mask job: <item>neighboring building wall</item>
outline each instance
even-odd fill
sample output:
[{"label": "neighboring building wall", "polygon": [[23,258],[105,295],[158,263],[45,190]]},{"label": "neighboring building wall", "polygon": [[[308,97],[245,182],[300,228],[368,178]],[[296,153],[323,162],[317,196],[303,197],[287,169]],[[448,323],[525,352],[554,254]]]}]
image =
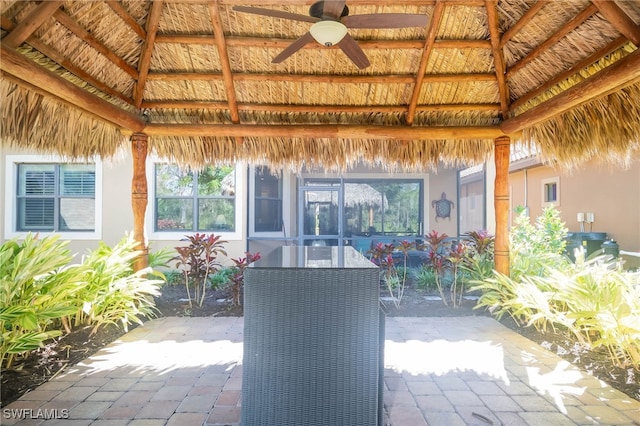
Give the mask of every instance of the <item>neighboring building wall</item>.
[{"label": "neighboring building wall", "polygon": [[[528,206],[530,217],[534,218],[540,215],[543,209],[543,182],[558,178],[559,184],[559,199],[557,207],[570,232],[580,232],[580,226],[577,220],[577,213],[594,212],[595,220],[591,227],[585,223],[585,231],[606,232],[608,237],[616,240],[622,250],[640,252],[640,169],[637,165],[626,170],[616,169],[601,165],[589,164],[570,174],[547,166],[539,166],[510,173],[511,201],[512,209],[518,206]],[[640,266],[640,259],[625,256],[628,267]]]}]

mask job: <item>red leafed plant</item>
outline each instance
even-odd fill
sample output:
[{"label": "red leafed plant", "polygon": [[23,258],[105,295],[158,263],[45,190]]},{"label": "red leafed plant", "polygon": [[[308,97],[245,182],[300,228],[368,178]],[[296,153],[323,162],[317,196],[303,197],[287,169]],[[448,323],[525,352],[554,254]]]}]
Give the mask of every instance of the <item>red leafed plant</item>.
[{"label": "red leafed plant", "polygon": [[231,282],[230,289],[233,304],[237,306],[241,305],[241,296],[244,280],[244,271],[248,265],[260,259],[261,257],[259,252],[254,253],[246,252],[244,257],[236,259],[232,259],[235,265],[236,270],[229,278]]},{"label": "red leafed plant", "polygon": [[194,297],[200,307],[201,307],[204,301],[207,285],[209,281],[209,276],[218,270],[221,265],[218,260],[219,255],[228,255],[223,247],[228,242],[220,239],[222,238],[213,234],[206,234],[196,233],[193,235],[188,235],[181,241],[189,241],[189,245],[174,247],[178,254],[174,259],[177,267],[182,269],[188,299],[190,308],[193,306],[189,287],[192,283],[194,287],[195,291]]}]

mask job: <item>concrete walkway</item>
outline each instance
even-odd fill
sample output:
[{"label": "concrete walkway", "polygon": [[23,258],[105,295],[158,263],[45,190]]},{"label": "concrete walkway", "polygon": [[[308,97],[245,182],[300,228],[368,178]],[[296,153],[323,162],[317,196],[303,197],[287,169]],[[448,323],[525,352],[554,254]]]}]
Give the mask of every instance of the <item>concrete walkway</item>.
[{"label": "concrete walkway", "polygon": [[[554,354],[487,317],[458,317],[454,318],[387,318],[385,352],[385,409],[388,423],[394,426],[517,425],[640,425],[640,403],[577,369]],[[169,425],[236,425],[240,421],[243,318],[175,318],[155,320],[133,330],[96,354],[2,409],[0,421],[2,425]]]}]

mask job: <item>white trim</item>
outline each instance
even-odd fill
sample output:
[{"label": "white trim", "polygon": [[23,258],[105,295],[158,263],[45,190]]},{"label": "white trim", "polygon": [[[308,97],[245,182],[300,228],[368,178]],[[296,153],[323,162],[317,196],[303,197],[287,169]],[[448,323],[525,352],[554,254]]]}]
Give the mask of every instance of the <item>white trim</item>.
[{"label": "white trim", "polygon": [[[543,207],[547,207],[551,206],[558,207],[560,206],[560,176],[544,179],[541,180],[541,204]],[[552,201],[546,201],[546,186],[549,184],[555,184],[556,188],[556,200]]]},{"label": "white trim", "polygon": [[95,204],[94,231],[85,232],[81,231],[75,232],[37,232],[41,236],[58,235],[61,239],[74,241],[81,240],[102,240],[103,180],[102,161],[98,158],[83,161],[73,160],[55,155],[48,156],[36,155],[7,155],[5,159],[5,215],[4,238],[8,240],[16,238],[23,238],[30,232],[16,231],[16,217],[15,212],[17,184],[16,180],[17,174],[17,165],[23,163],[36,164],[41,163],[64,164],[85,164],[92,163],[95,167]]},{"label": "white trim", "polygon": [[[199,232],[211,233],[211,231],[200,231],[188,230],[172,232],[158,232],[154,231],[155,216],[155,176],[154,172],[156,163],[171,163],[171,161],[153,156],[147,160],[146,167],[146,171],[148,186],[148,203],[146,211],[146,231],[148,240],[163,241],[179,241],[184,239],[185,235],[192,234]],[[223,240],[230,241],[241,241],[243,238],[243,227],[245,226],[242,213],[245,208],[246,167],[245,163],[236,163],[234,166],[235,180],[235,231],[230,232],[218,231],[213,232],[216,236],[220,236]]]}]

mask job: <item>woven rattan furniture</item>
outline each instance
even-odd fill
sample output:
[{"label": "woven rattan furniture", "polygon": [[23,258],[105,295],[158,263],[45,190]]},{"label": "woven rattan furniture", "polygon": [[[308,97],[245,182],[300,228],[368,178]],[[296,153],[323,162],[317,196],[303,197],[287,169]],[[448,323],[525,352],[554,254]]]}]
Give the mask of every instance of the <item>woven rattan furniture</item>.
[{"label": "woven rattan furniture", "polygon": [[330,425],[369,426],[382,424],[382,352],[384,323],[379,307],[379,269],[351,247],[280,247],[245,270],[244,317],[244,346],[241,424],[245,426],[261,425],[296,426]]}]

